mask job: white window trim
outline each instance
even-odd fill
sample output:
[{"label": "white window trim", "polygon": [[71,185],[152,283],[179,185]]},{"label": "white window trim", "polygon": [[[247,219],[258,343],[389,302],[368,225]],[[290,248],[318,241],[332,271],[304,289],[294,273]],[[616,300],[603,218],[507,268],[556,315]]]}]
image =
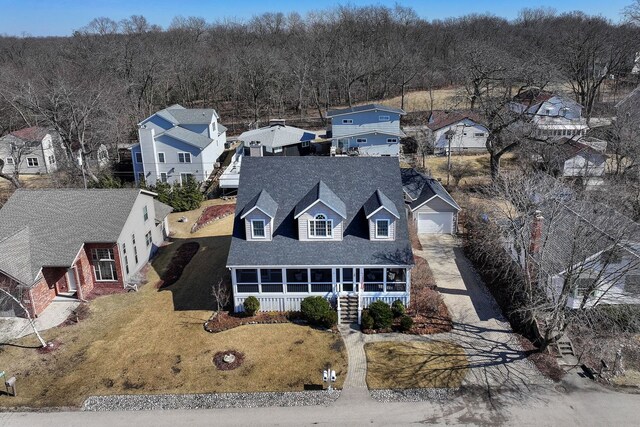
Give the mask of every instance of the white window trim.
[{"label": "white window trim", "polygon": [[148,208],[145,204],[145,206],[143,206],[143,218],[145,222],[147,221],[149,217],[148,212]]},{"label": "white window trim", "polygon": [[[118,274],[117,267],[115,261],[115,254],[112,248],[92,248],[92,254],[91,259],[94,272],[94,277],[96,282],[118,282]],[[102,272],[100,269],[100,279],[98,279],[98,270],[100,262],[107,262],[112,263],[112,272],[113,279],[102,279]],[[98,250],[104,250],[108,252],[109,258],[98,258]]]},{"label": "white window trim", "polygon": [[[142,152],[140,151],[141,152],[136,152],[134,153],[134,157],[135,163],[140,164],[144,163],[143,162]],[[139,159],[138,157],[139,155]]]},{"label": "white window trim", "polygon": [[[39,167],[39,161],[37,157],[28,157],[26,158],[27,162],[27,167]],[[35,161],[35,164],[30,164],[30,161]]]},{"label": "white window trim", "polygon": [[353,124],[353,119],[342,119],[342,124]]},{"label": "white window trim", "polygon": [[281,147],[277,147],[273,149],[274,154],[275,153],[279,153],[283,152],[283,148]]},{"label": "white window trim", "polygon": [[[168,174],[165,172],[161,172],[160,175],[160,181],[163,183],[167,183],[168,181]],[[164,175],[164,180],[163,178]]]},{"label": "white window trim", "polygon": [[180,173],[180,184],[182,185],[186,184],[186,181],[185,176],[190,176],[195,179],[195,178],[194,174],[185,172],[186,173]]},{"label": "white window trim", "polygon": [[387,138],[387,143],[397,143],[398,141],[398,139],[396,138]]},{"label": "white window trim", "polygon": [[391,119],[389,115],[380,115],[379,117],[379,121],[390,121]]},{"label": "white window trim", "polygon": [[310,141],[302,141],[301,146],[302,148],[306,148],[310,146]]},{"label": "white window trim", "polygon": [[146,246],[147,248],[151,246],[152,242],[152,234],[150,230],[145,234],[145,240]]},{"label": "white window trim", "polygon": [[7,157],[5,160],[5,164],[8,165],[14,165],[15,163],[14,164],[14,159],[11,157]]},{"label": "white window trim", "polygon": [[[376,239],[389,239],[391,234],[391,230],[390,229],[391,225],[391,221],[387,219],[377,219],[375,222],[375,235]],[[387,234],[388,235],[384,236],[378,234],[378,223],[381,222],[386,222],[387,224]]]},{"label": "white window trim", "polygon": [[356,138],[356,143],[367,143],[367,138]]},{"label": "white window trim", "polygon": [[[192,163],[192,160],[191,153],[187,152],[178,152],[178,162],[181,163]],[[183,161],[180,161],[180,155],[182,155],[183,159]],[[188,161],[186,161],[187,159],[187,155],[188,157]]]},{"label": "white window trim", "polygon": [[[158,152],[158,163],[166,163],[166,157],[165,152]],[[160,160],[160,156],[162,155],[162,160]]]},{"label": "white window trim", "polygon": [[[314,217],[308,221],[308,230],[307,234],[310,239],[333,239],[333,220],[329,218],[326,214],[318,213]],[[316,229],[315,224],[316,221],[322,221],[327,223],[329,227],[325,229],[330,232],[324,236],[319,236],[311,233],[312,227],[313,222],[313,226],[314,234]],[[318,219],[316,218],[321,215],[326,219]]]},{"label": "white window trim", "polygon": [[[250,220],[251,232],[252,239],[265,239],[267,238],[266,227],[266,221],[261,219],[252,219],[254,220]],[[261,222],[262,224],[264,235],[262,236],[258,236],[255,234],[254,223],[255,222]]]}]

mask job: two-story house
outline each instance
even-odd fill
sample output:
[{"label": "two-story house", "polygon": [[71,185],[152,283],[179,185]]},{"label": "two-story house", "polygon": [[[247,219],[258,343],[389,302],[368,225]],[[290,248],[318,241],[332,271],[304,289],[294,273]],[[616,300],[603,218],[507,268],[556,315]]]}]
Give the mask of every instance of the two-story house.
[{"label": "two-story house", "polygon": [[225,192],[229,190],[237,190],[239,182],[240,170],[243,157],[248,156],[304,156],[314,153],[312,143],[317,136],[315,132],[286,125],[284,119],[272,119],[268,126],[243,132],[237,139],[240,143],[235,152],[229,165],[220,177],[220,186]]},{"label": "two-story house", "polygon": [[[173,209],[154,199],[155,193],[137,189],[96,189],[92,190],[60,189],[32,190],[18,189],[0,209],[0,286],[14,290],[33,316],[40,315],[56,297],[76,297],[84,300],[93,290],[121,290],[137,281],[137,274],[169,234],[167,216]],[[0,307],[2,314],[25,315],[10,304]]]},{"label": "two-story house", "polygon": [[263,311],[300,311],[300,303],[307,296],[320,295],[336,303],[341,321],[357,321],[362,309],[377,299],[390,303],[397,299],[409,304],[411,270],[413,261],[403,200],[399,165],[396,158],[376,157],[345,158],[341,157],[246,157],[242,165],[233,234],[227,265],[231,272],[235,310],[242,311],[244,300],[249,296],[256,296]]},{"label": "two-story house", "polygon": [[430,114],[427,126],[433,133],[434,153],[439,154],[446,154],[450,152],[453,154],[460,154],[472,152],[485,152],[488,134],[488,130],[483,124],[478,114],[471,111],[435,111]]},{"label": "two-story house", "polygon": [[45,174],[53,172],[58,168],[54,143],[53,132],[45,127],[34,126],[12,132],[0,138],[0,158],[5,163],[2,172],[9,174],[15,174],[16,170],[20,174],[24,175],[31,174]]},{"label": "two-story house", "polygon": [[512,110],[519,113],[524,113],[529,117],[534,129],[536,137],[549,139],[585,135],[589,128],[587,124],[586,119],[582,118],[582,106],[572,99],[566,96],[546,91],[533,90],[529,90],[521,93],[514,97],[511,106]]},{"label": "two-story house", "polygon": [[369,104],[345,109],[332,110],[328,112],[327,117],[331,119],[331,128],[332,150],[335,154],[347,154],[371,156],[398,156],[400,139],[406,136],[400,128],[400,116],[407,114],[401,109],[378,104]]},{"label": "two-story house", "polygon": [[218,123],[219,117],[214,109],[188,109],[176,104],[159,111],[138,124],[139,143],[131,148],[136,184],[142,181],[152,185],[158,182],[175,183],[184,183],[189,177],[199,182],[207,180],[216,167],[216,163],[224,150],[226,139],[226,128]]}]

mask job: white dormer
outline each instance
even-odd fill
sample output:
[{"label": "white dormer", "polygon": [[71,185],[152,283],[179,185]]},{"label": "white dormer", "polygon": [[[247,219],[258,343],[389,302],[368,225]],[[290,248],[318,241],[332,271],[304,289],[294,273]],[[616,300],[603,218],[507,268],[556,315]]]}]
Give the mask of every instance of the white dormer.
[{"label": "white dormer", "polygon": [[400,218],[398,211],[394,203],[385,195],[380,190],[376,190],[376,192],[368,199],[363,208],[368,221],[369,231],[369,240],[391,241],[395,240],[396,223]]},{"label": "white dormer", "polygon": [[294,213],[294,217],[298,222],[298,236],[299,240],[310,241],[343,240],[344,221],[346,218],[346,207],[344,203],[324,182],[320,181],[310,191],[297,205]]},{"label": "white dormer", "polygon": [[258,195],[251,200],[243,210],[240,219],[244,219],[245,223],[245,229],[246,239],[250,241],[271,241],[273,236],[273,223],[277,209],[277,204],[266,191],[262,190]]}]

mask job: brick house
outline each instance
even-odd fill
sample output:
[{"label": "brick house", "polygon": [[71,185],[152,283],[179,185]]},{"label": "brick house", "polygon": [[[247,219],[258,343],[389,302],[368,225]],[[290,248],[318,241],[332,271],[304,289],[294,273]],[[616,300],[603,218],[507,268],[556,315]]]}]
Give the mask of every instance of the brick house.
[{"label": "brick house", "polygon": [[[137,280],[137,274],[169,234],[167,217],[172,209],[154,199],[154,193],[137,189],[85,190],[67,189],[29,190],[21,189],[15,192],[0,211],[0,286],[12,289],[33,316],[37,316],[56,298],[75,298],[83,300],[94,290],[120,290]],[[0,315],[24,315],[13,304],[5,303],[0,307]]]}]

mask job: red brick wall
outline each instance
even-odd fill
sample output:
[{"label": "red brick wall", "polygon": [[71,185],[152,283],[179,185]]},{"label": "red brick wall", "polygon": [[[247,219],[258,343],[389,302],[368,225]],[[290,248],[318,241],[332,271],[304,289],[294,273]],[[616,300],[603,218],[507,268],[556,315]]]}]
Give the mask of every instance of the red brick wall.
[{"label": "red brick wall", "polygon": [[[84,299],[94,288],[107,289],[123,289],[124,285],[123,278],[123,274],[121,266],[120,255],[117,244],[86,244],[76,263],[78,273],[83,276],[80,280]],[[93,266],[91,259],[91,251],[95,248],[108,248],[113,249],[118,280],[114,281],[96,281]]]},{"label": "red brick wall", "polygon": [[31,311],[32,316],[36,317],[41,314],[44,309],[49,305],[56,295],[56,290],[54,285],[48,285],[46,279],[42,279],[23,295],[23,302]]}]

